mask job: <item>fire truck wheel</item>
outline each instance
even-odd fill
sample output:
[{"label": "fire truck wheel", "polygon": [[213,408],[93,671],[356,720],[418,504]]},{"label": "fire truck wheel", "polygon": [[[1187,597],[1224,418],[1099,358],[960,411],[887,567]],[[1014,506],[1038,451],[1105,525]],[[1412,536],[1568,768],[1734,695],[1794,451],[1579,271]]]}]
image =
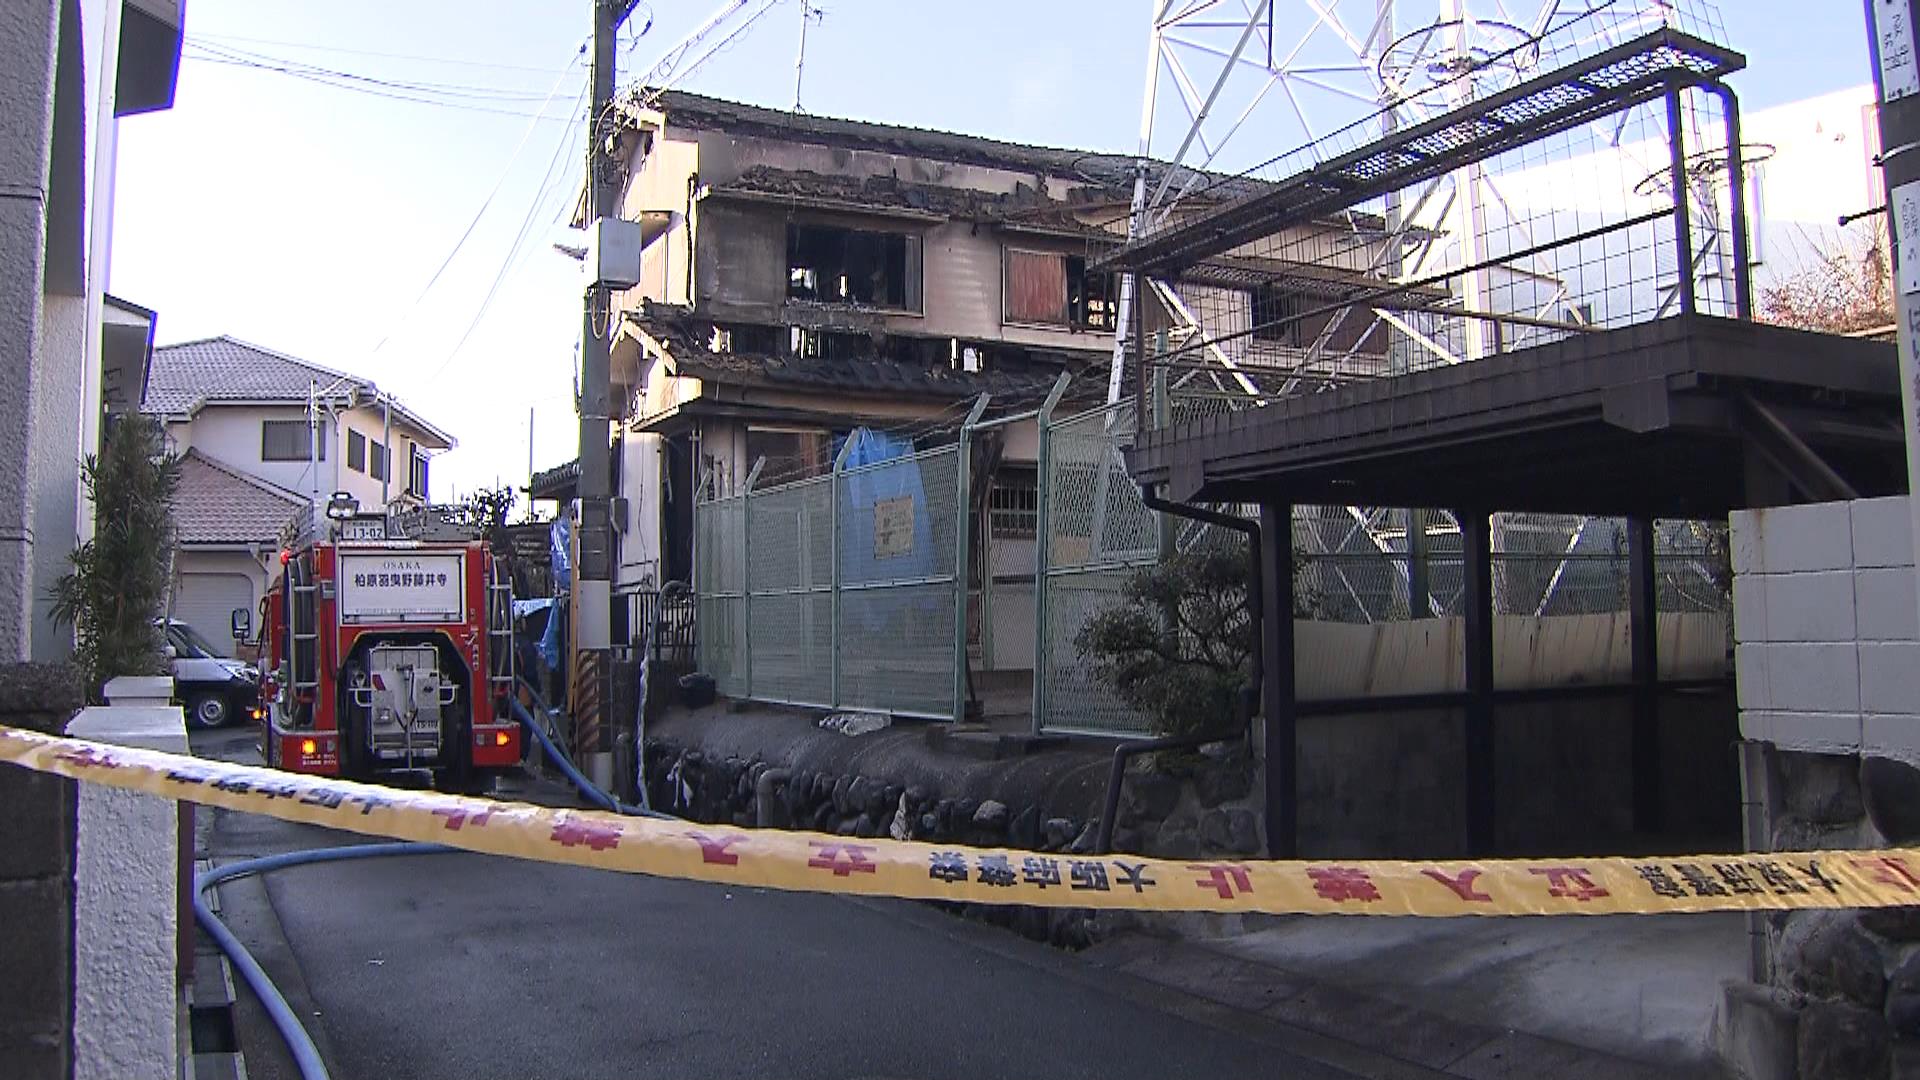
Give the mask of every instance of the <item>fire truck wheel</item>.
[{"label": "fire truck wheel", "polygon": [[233,710],[225,697],[216,693],[204,693],[195,695],[189,700],[186,711],[188,721],[194,728],[211,729],[225,726],[232,717]]}]

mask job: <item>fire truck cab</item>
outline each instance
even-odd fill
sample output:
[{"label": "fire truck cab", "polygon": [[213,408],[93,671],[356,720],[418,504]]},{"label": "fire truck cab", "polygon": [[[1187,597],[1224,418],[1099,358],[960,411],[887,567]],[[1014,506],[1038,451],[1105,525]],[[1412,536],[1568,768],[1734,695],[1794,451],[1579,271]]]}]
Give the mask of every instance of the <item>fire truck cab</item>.
[{"label": "fire truck cab", "polygon": [[454,791],[482,788],[521,759],[521,733],[508,705],[514,682],[510,581],[504,568],[483,542],[388,539],[384,531],[348,521],[331,538],[295,544],[281,553],[281,572],[261,604],[264,659],[262,751],[270,765],[292,771],[371,781],[396,772],[431,772],[437,785]]}]

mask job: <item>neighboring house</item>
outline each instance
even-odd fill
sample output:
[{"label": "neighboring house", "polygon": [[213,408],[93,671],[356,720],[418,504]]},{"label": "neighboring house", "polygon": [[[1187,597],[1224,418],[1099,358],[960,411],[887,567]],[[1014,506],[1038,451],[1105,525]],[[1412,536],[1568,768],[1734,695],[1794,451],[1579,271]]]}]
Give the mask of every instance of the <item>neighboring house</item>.
[{"label": "neighboring house", "polygon": [[340,491],[351,493],[365,510],[422,506],[428,501],[430,456],[454,446],[452,437],[383,393],[371,382],[224,336],[154,349],[142,410],[163,420],[171,448],[183,455],[183,475],[174,515],[180,532],[173,613],[219,645],[231,642],[229,615],[233,608],[253,609],[266,583],[287,522]]},{"label": "neighboring house", "polygon": [[[638,287],[617,294],[611,358],[616,404],[616,594],[691,577],[695,490],[734,493],[762,458],[761,486],[826,471],[838,441],[856,426],[902,430],[925,443],[949,440],[970,399],[990,392],[995,414],[1034,409],[1061,373],[1076,374],[1070,408],[1104,402],[1118,319],[1118,280],[1089,266],[1123,236],[1136,166],[1131,157],[1018,145],[980,137],[791,113],[664,90],[627,104],[620,136],[620,214],[648,234]],[[1200,269],[1145,306],[1148,331],[1245,328],[1363,283],[1381,223],[1358,216],[1300,230],[1287,261],[1230,257]],[[994,520],[1017,523],[1034,499],[1037,432],[1031,420],[1007,431],[993,478]],[[1248,334],[1226,345],[1225,362],[1252,365],[1298,362],[1326,322],[1325,316],[1273,332]],[[1374,369],[1385,363],[1384,334],[1366,342],[1357,325],[1329,332],[1341,363]],[[1280,265],[1291,274],[1285,293],[1245,283],[1273,279]],[[1244,182],[1207,178],[1219,197],[1244,191]]]},{"label": "neighboring house", "polygon": [[119,118],[171,107],[181,47],[183,0],[33,0],[9,6],[0,40],[0,66],[7,84],[0,100],[0,271],[0,370],[8,373],[0,400],[0,426],[10,434],[0,455],[0,659],[60,660],[72,651],[72,632],[51,619],[50,589],[69,567],[68,555],[93,529],[93,513],[80,485],[80,460],[98,449],[104,414],[137,403],[154,313],[107,296]]},{"label": "neighboring house", "polygon": [[274,570],[284,527],[309,505],[307,498],[214,460],[193,448],[183,454],[180,481],[174,504],[178,535],[172,617],[193,627],[228,656],[235,656],[230,614],[236,609],[246,609],[255,625],[260,624],[256,606]]}]

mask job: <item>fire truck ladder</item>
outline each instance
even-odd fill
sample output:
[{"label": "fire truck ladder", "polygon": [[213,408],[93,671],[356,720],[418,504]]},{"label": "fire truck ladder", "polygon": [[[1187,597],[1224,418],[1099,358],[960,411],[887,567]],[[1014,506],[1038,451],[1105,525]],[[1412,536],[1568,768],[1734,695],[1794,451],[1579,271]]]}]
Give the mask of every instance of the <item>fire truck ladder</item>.
[{"label": "fire truck ladder", "polygon": [[515,679],[515,664],[513,632],[512,582],[501,560],[491,559],[488,584],[488,682],[490,690],[511,696]]},{"label": "fire truck ladder", "polygon": [[290,598],[289,637],[290,681],[292,696],[297,708],[304,702],[308,713],[306,720],[312,722],[311,709],[319,688],[318,667],[317,585],[313,579],[311,565],[305,556],[289,561],[288,576]]}]

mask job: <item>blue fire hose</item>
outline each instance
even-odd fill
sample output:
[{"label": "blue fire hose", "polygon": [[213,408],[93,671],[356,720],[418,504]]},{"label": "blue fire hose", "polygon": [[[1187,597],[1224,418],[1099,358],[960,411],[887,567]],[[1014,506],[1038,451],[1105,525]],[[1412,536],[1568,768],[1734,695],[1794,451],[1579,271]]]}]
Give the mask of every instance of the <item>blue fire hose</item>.
[{"label": "blue fire hose", "polygon": [[[296,1014],[258,962],[206,903],[206,893],[226,881],[301,865],[365,858],[436,854],[460,850],[437,844],[413,842],[387,842],[311,849],[229,863],[197,875],[192,905],[197,924],[208,934],[253,991],[286,1044],[302,1080],[330,1080],[330,1075],[316,1045]],[[516,697],[508,699],[515,717],[583,797],[597,808],[629,816],[640,816],[672,820],[671,815],[623,803],[597,787],[582,774]],[[544,710],[548,708],[536,690],[522,680],[522,684]]]}]

